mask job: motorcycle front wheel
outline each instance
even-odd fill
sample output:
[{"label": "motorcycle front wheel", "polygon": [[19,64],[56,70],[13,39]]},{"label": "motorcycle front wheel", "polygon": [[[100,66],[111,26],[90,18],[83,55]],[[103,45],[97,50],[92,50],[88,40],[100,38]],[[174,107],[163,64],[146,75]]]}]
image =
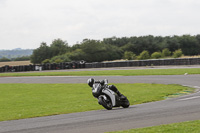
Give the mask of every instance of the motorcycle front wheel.
[{"label": "motorcycle front wheel", "polygon": [[104,96],[99,96],[98,100],[99,104],[103,106],[104,108],[108,110],[112,110],[112,103],[110,99],[109,98],[105,99]]},{"label": "motorcycle front wheel", "polygon": [[123,102],[121,106],[124,108],[128,108],[130,105],[129,100],[127,99],[124,101]]}]

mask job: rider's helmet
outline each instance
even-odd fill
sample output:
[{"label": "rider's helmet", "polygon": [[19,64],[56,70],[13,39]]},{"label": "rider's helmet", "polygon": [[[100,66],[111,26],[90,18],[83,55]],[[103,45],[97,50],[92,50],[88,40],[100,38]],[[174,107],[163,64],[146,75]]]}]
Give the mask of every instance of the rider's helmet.
[{"label": "rider's helmet", "polygon": [[91,87],[92,87],[94,83],[94,79],[93,78],[89,78],[87,81],[88,85]]},{"label": "rider's helmet", "polygon": [[108,84],[108,80],[106,79],[105,79],[101,81],[100,82],[101,85],[105,85],[106,84],[107,85]]}]

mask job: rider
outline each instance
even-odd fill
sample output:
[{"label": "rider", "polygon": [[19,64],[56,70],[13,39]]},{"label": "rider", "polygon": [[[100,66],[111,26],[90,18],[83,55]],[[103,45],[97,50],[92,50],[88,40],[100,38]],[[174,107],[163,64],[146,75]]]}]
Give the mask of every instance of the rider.
[{"label": "rider", "polygon": [[[94,82],[95,83],[106,84],[109,82],[107,81],[109,80],[105,79],[101,81],[96,81],[92,78],[89,78],[87,82],[90,87],[93,87]],[[108,85],[108,88],[115,92],[121,99],[126,99],[126,97],[122,94],[121,94],[117,88],[115,87],[117,86],[112,85]]]}]

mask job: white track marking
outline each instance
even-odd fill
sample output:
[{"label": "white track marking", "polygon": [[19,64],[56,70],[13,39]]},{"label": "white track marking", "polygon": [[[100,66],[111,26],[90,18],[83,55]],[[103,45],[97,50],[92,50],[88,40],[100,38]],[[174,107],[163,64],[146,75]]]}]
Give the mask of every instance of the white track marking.
[{"label": "white track marking", "polygon": [[177,100],[179,101],[189,100],[193,99],[200,98],[200,96],[195,96],[191,97],[182,99]]}]

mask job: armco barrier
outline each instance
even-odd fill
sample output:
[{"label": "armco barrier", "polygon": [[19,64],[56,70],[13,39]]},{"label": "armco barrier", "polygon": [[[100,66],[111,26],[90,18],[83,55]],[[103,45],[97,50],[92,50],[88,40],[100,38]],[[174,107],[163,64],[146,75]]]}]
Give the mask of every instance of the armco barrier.
[{"label": "armco barrier", "polygon": [[174,65],[200,65],[200,58],[178,58],[174,59],[159,59],[143,60],[139,60],[127,61],[111,62],[99,62],[87,63],[85,64],[85,68],[96,68],[113,67],[125,67],[142,66],[157,66]]}]

